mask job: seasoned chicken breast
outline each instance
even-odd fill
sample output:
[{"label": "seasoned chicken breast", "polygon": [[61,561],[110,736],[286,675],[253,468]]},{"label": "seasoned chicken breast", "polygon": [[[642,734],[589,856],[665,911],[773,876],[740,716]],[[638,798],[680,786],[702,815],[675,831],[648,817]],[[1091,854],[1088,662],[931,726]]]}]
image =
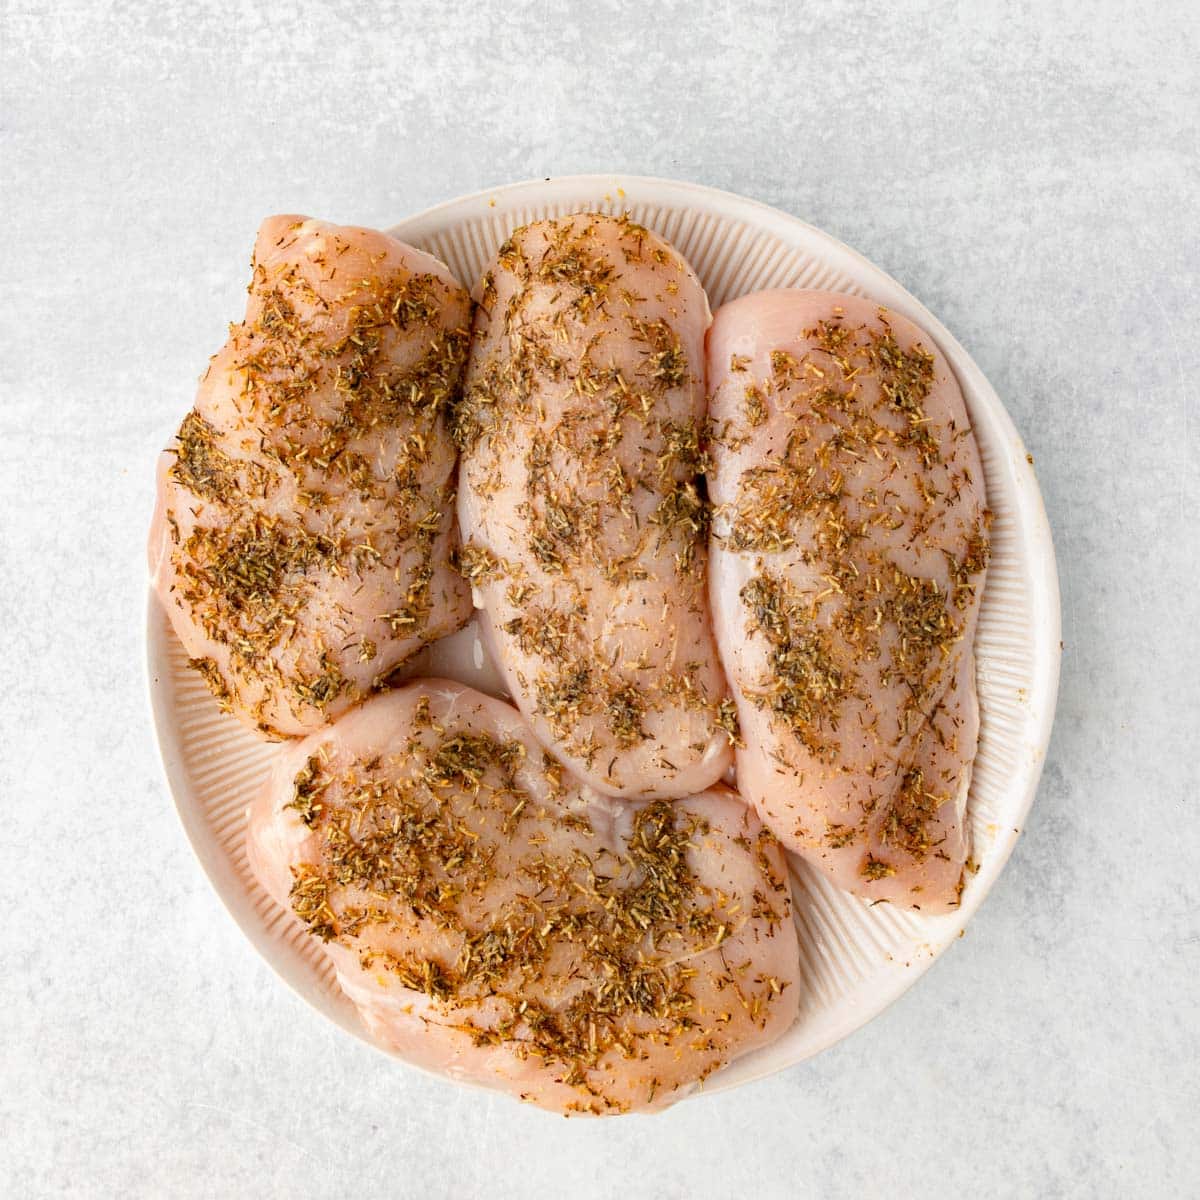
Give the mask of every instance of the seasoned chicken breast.
[{"label": "seasoned chicken breast", "polygon": [[463,569],[473,586],[482,624],[512,695],[542,743],[598,791],[619,796],[685,796],[702,790],[721,777],[731,762],[726,725],[732,717],[716,653],[706,599],[706,511],[697,482],[705,461],[703,336],[710,320],[706,297],[692,270],[666,242],[629,220],[583,214],[522,227],[503,245],[481,284],[464,396],[455,421],[462,458],[458,511],[463,540]]},{"label": "seasoned chicken breast", "polygon": [[377,698],[303,741],[283,747],[249,817],[249,861],[268,892],[321,939],[343,987],[377,1041],[418,1065],[497,1089],[557,1112],[603,1114],[664,1107],[683,1096],[721,1065],[781,1035],[798,1014],[798,954],[782,851],[752,812],[724,787],[681,800],[613,801],[574,779],[540,746],[515,708],[454,683],[426,679]]},{"label": "seasoned chicken breast", "polygon": [[149,546],[153,584],[194,665],[224,705],[266,735],[297,735],[316,729],[370,693],[390,671],[427,643],[462,626],[471,613],[469,591],[453,568],[455,451],[447,423],[447,408],[459,385],[469,332],[470,299],[441,263],[379,232],[280,215],[264,222],[256,242],[246,315],[204,374],[196,401],[159,467],[158,503]]},{"label": "seasoned chicken breast", "polygon": [[743,746],[737,752],[737,786],[784,844],[827,871],[839,885],[862,895],[934,912],[956,903],[967,853],[964,806],[978,729],[972,646],[988,551],[982,469],[961,394],[948,365],[921,329],[864,299],[818,292],[774,291],[741,298],[718,311],[707,341],[713,429],[711,597],[721,655],[737,702]]}]

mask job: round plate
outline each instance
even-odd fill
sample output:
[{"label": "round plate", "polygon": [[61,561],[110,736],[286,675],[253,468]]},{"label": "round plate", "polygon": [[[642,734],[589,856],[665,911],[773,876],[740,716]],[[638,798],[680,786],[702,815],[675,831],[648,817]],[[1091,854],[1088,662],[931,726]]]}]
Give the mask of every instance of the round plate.
[{"label": "round plate", "polygon": [[[978,872],[967,881],[959,910],[933,918],[842,894],[798,859],[791,863],[803,982],[800,1018],[783,1038],[711,1076],[703,1091],[723,1090],[802,1061],[861,1027],[907,989],[957,936],[981,903],[1009,857],[1035,792],[1052,724],[1060,661],[1059,593],[1051,537],[1036,480],[1020,438],[996,394],[967,353],[934,316],[888,275],[836,240],[787,214],[734,195],[692,184],[638,177],[582,176],[516,184],[447,202],[399,223],[390,233],[441,258],[469,288],[504,238],[525,222],[582,210],[624,212],[669,239],[697,270],[713,307],[749,292],[772,287],[819,288],[867,296],[915,321],[935,341],[957,374],[979,442],[993,522],[992,551],[976,641],[981,731],[967,808]],[[273,749],[218,709],[172,632],[152,592],[146,625],[150,697],[166,776],[195,853],[238,924],[282,978],[322,1013],[363,1040],[371,1040],[336,984],[320,945],[271,902],[248,871],[244,848],[245,806],[262,778]],[[485,688],[490,677],[470,628],[433,652],[430,669]]]}]

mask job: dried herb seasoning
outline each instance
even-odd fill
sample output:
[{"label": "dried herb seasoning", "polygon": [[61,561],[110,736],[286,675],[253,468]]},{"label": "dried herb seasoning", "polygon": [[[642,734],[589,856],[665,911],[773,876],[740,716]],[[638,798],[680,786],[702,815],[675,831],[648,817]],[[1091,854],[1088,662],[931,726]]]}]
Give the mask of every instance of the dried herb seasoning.
[{"label": "dried herb seasoning", "polygon": [[[564,794],[561,767],[549,757],[533,763],[523,744],[461,729],[437,733],[434,727],[410,741],[403,753],[333,763],[312,755],[296,776],[292,804],[312,835],[304,859],[294,870],[290,906],[314,936],[359,950],[359,964],[384,980],[425,995],[439,1007],[440,1019],[483,1045],[502,1045],[552,1066],[566,1084],[580,1089],[582,1108],[600,1111],[620,1106],[604,1095],[597,1070],[608,1055],[636,1056],[648,1045],[675,1044],[692,1050],[693,1031],[714,1017],[699,1011],[691,988],[693,956],[716,948],[751,915],[773,927],[787,918],[787,882],[776,879],[767,852],[774,842],[764,831],[753,845],[768,890],[758,889],[748,905],[699,882],[689,856],[709,829],[697,816],[662,800],[640,806],[624,848],[588,847],[593,831],[587,812]],[[780,981],[746,978],[731,964],[726,987],[761,1022]],[[534,771],[552,787],[548,800],[536,802],[522,784]],[[497,851],[512,843],[530,847],[498,875]],[[572,833],[567,843],[548,836],[555,826]],[[565,977],[570,990],[551,1006],[543,997],[561,994]],[[489,1018],[476,1016],[485,1003]]]}]

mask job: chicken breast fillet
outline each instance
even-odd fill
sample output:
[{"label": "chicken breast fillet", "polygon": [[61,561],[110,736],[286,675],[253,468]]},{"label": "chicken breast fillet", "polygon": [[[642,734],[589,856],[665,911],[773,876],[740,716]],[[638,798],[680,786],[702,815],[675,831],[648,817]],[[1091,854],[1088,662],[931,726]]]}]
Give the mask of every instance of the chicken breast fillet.
[{"label": "chicken breast fillet", "polygon": [[838,885],[868,897],[936,912],[957,903],[968,846],[963,814],[978,730],[972,646],[988,551],[982,468],[960,390],[944,358],[914,324],[862,298],[799,290],[758,293],[722,307],[707,339],[713,432],[711,593],[718,643],[737,705],[743,745],[737,752],[738,787],[784,844],[826,870]]},{"label": "chicken breast fillet", "polygon": [[223,705],[266,735],[311,732],[370,693],[390,671],[429,641],[458,629],[471,615],[469,591],[453,567],[455,454],[446,415],[465,361],[470,315],[470,297],[438,261],[379,232],[288,216],[268,218],[257,235],[246,315],[208,366],[196,402],[160,465],[150,556],[153,585],[194,664]]},{"label": "chicken breast fillet", "polygon": [[602,793],[625,796],[684,796],[702,790],[724,775],[732,758],[723,723],[732,721],[706,603],[706,510],[696,483],[705,461],[704,334],[711,318],[704,292],[690,267],[665,241],[627,219],[580,214],[520,228],[501,248],[481,284],[464,396],[455,429],[463,455],[459,501],[464,573],[471,579],[485,632],[513,696],[538,736],[566,765]]},{"label": "chicken breast fillet", "polygon": [[250,863],[268,892],[322,940],[343,989],[378,1042],[418,1065],[513,1094],[554,1112],[604,1114],[664,1107],[686,1094],[719,1066],[778,1037],[798,1012],[798,953],[782,850],[752,812],[724,787],[679,801],[614,801],[575,781],[542,749],[515,708],[454,683],[427,679],[372,700],[325,730],[281,750],[266,785],[249,813]]}]

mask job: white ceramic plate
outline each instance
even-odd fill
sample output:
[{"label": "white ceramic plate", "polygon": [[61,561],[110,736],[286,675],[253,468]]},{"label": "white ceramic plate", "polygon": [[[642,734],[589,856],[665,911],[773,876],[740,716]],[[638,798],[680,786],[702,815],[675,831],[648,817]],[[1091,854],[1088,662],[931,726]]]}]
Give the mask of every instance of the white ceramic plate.
[{"label": "white ceramic plate", "polygon": [[[629,214],[669,239],[696,268],[713,306],[768,286],[820,288],[867,296],[913,319],[937,343],[958,376],[979,441],[993,521],[991,558],[976,643],[982,725],[968,808],[978,873],[968,880],[958,912],[929,918],[884,905],[871,906],[836,889],[798,860],[791,865],[804,985],[799,1020],[784,1038],[712,1076],[704,1091],[724,1090],[804,1060],[861,1027],[906,990],[959,934],[992,886],[1013,848],[1036,789],[1051,728],[1061,659],[1059,594],[1050,532],[1032,467],[1012,422],[978,367],[940,322],[888,275],[831,237],[791,216],[737,196],[696,185],[639,177],[584,176],[511,185],[451,201],[401,222],[390,232],[444,260],[464,284],[471,286],[498,245],[521,223],[586,209]],[[166,777],[196,854],[232,915],[275,971],[318,1010],[363,1040],[371,1040],[336,984],[319,945],[288,915],[277,910],[248,872],[243,844],[245,809],[273,750],[216,708],[151,593],[146,632],[150,695]],[[436,650],[432,669],[487,687],[488,669],[470,629]]]}]

